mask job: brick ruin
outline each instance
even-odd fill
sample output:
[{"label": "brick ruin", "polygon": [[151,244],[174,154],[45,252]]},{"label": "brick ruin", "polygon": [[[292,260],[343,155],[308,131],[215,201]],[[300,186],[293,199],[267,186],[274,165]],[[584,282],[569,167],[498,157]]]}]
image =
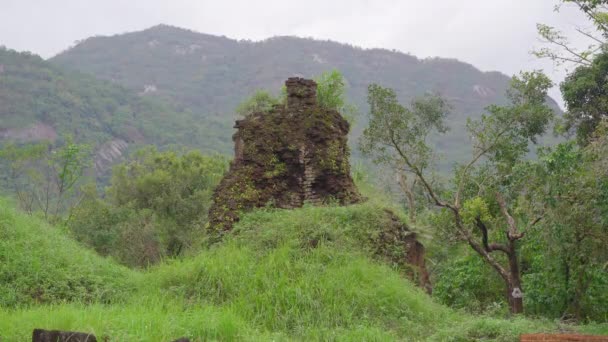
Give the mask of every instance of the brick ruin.
[{"label": "brick ruin", "polygon": [[[317,205],[333,201],[343,204],[357,203],[363,200],[350,175],[348,139],[349,123],[336,111],[319,106],[316,99],[316,82],[300,78],[290,78],[285,82],[287,94],[286,103],[274,106],[270,111],[249,113],[244,119],[236,121],[235,127],[237,131],[233,136],[235,147],[235,155],[228,172],[214,191],[212,205],[209,211],[209,228],[214,233],[222,233],[230,230],[238,219],[241,212],[271,204],[273,207],[290,209],[300,207],[306,202]],[[431,287],[424,257],[424,246],[417,240],[416,236],[391,210],[385,210],[377,225],[377,233],[369,237],[374,255],[388,262],[404,266],[409,277],[430,293]]]},{"label": "brick ruin", "polygon": [[315,81],[298,78],[290,78],[285,82],[287,94],[286,104],[274,106],[270,111],[249,113],[244,119],[236,121],[235,127],[237,131],[233,137],[235,144],[235,157],[228,172],[214,192],[214,203],[209,212],[210,225],[214,231],[223,231],[230,230],[234,222],[238,220],[238,212],[270,204],[279,208],[293,208],[300,207],[306,202],[317,204],[334,201],[344,204],[360,202],[361,197],[350,175],[349,154],[347,139],[349,124],[337,111],[320,107],[317,103]]},{"label": "brick ruin", "polygon": [[520,342],[538,342],[542,341],[549,342],[608,342],[608,336],[591,335],[571,334],[552,334],[541,333],[537,334],[524,334],[520,336]]}]

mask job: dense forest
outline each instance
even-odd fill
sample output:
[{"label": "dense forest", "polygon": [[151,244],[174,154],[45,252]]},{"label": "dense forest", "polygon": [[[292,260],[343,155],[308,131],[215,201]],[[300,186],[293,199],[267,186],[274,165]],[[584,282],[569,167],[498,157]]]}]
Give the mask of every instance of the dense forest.
[{"label": "dense forest", "polygon": [[347,341],[516,341],[524,333],[571,333],[608,335],[608,49],[608,5],[598,0],[561,0],[577,6],[593,29],[577,31],[597,42],[585,50],[576,50],[558,29],[539,23],[537,32],[546,44],[533,55],[574,66],[559,84],[565,107],[563,112],[547,93],[555,84],[540,70],[524,70],[510,77],[446,58],[422,59],[395,51],[364,49],[338,43],[291,37],[277,37],[258,42],[233,40],[163,25],[138,32],[84,39],[48,61],[29,53],[0,48],[0,341],[28,340],[34,327],[86,332],[108,341],[168,341],[184,336],[193,341],[290,340]]}]

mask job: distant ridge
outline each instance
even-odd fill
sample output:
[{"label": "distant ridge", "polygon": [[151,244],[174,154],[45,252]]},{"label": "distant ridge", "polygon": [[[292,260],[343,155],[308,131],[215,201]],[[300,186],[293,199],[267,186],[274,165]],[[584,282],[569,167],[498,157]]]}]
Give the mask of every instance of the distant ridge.
[{"label": "distant ridge", "polygon": [[[340,69],[348,83],[348,97],[364,115],[367,110],[366,89],[371,82],[394,88],[405,103],[415,96],[428,92],[441,93],[454,106],[454,112],[449,119],[452,130],[438,141],[438,148],[448,156],[450,161],[464,159],[468,153],[469,142],[464,127],[467,116],[479,116],[489,104],[505,102],[504,96],[510,77],[498,72],[483,72],[471,65],[454,59],[438,58],[421,59],[405,53],[383,49],[365,49],[335,42],[285,36],[275,37],[259,41],[238,40],[196,32],[168,25],[157,25],[145,30],[106,37],[92,37],[50,59],[53,64],[89,73],[124,86],[141,93],[154,88],[154,94],[194,113],[195,117],[214,125],[228,137],[232,134],[233,113],[238,103],[258,89],[266,89],[277,93],[286,77],[297,76],[310,78],[332,69]],[[353,131],[352,137],[360,136],[365,120],[359,117]]]},{"label": "distant ridge", "polygon": [[[436,58],[421,59],[405,53],[383,49],[365,49],[335,42],[285,36],[271,38],[255,42],[205,34],[167,25],[158,25],[145,30],[104,37],[99,36],[86,39],[48,60],[54,67],[37,58],[29,59],[29,63],[59,74],[58,79],[79,79],[75,82],[55,83],[69,87],[79,84],[87,84],[86,77],[70,71],[78,71],[109,82],[102,86],[107,98],[118,104],[109,107],[106,112],[78,116],[86,127],[102,131],[108,138],[96,135],[100,144],[106,141],[123,146],[116,138],[126,141],[124,132],[117,133],[121,125],[114,118],[119,119],[121,105],[131,106],[126,138],[145,137],[139,141],[163,146],[174,144],[200,148],[207,152],[232,153],[230,138],[233,132],[234,112],[239,102],[259,88],[278,93],[283,80],[290,76],[313,77],[332,69],[341,70],[347,82],[348,97],[364,114],[367,110],[366,97],[367,86],[373,82],[395,89],[403,102],[427,92],[439,93],[449,100],[454,109],[449,121],[452,131],[436,140],[438,150],[449,158],[445,164],[466,158],[470,146],[464,126],[466,117],[477,117],[489,104],[505,102],[504,94],[509,82],[509,77],[498,72],[483,72],[471,65],[454,59]],[[5,113],[4,123],[13,121],[24,127],[43,127],[48,131],[47,124],[59,133],[76,129],[65,127],[60,114],[55,123],[37,119],[21,120],[16,113]],[[366,117],[361,114],[353,128],[350,141],[353,147],[364,126]],[[153,109],[143,110],[151,115],[137,117],[134,113],[142,110],[141,100]],[[8,130],[15,127],[5,124],[3,135],[26,134]],[[12,96],[3,100],[11,107],[23,107],[11,103]],[[71,106],[58,98],[50,102]],[[62,111],[69,112],[74,109],[65,107]],[[89,84],[98,84],[91,77]],[[129,91],[125,94],[121,87],[126,87]],[[24,89],[31,89],[24,82]],[[112,84],[118,87],[112,91]]]}]

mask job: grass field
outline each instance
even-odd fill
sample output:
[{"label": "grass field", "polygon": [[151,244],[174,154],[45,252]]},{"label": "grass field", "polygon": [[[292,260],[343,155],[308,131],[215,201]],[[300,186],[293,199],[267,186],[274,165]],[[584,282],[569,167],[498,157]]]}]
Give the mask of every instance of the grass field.
[{"label": "grass field", "polygon": [[[437,303],[407,280],[399,270],[370,257],[361,240],[361,233],[375,228],[381,208],[374,202],[346,207],[307,207],[291,211],[263,209],[246,215],[236,228],[236,233],[221,243],[180,260],[168,260],[146,271],[130,270],[81,247],[65,232],[14,210],[8,202],[0,200],[0,341],[28,341],[34,328],[72,330],[90,332],[113,341],[169,341],[184,336],[196,341],[515,341],[520,333],[565,329],[608,334],[608,325],[562,326],[555,322],[522,318],[509,319],[470,315],[450,309]],[[314,247],[307,243],[312,233],[320,241]]]}]

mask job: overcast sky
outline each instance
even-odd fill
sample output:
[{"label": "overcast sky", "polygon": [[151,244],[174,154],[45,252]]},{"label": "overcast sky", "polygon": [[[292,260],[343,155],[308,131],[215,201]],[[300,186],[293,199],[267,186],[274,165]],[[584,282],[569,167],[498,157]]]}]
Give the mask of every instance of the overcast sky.
[{"label": "overcast sky", "polygon": [[[544,69],[556,82],[560,82],[566,73],[556,68],[549,62],[539,61],[528,52],[540,44],[536,32],[536,23],[543,22],[571,32],[574,26],[589,27],[588,21],[573,7],[563,6],[559,13],[553,11],[559,0],[304,0],[300,1],[282,0],[37,0],[0,0],[0,45],[20,51],[30,51],[47,58],[63,50],[78,40],[95,35],[110,35],[143,29],[161,23],[187,28],[195,31],[241,39],[261,40],[276,35],[292,35],[334,40],[364,47],[376,47],[400,50],[422,58],[435,56],[454,58],[470,63],[483,71],[496,70],[511,75],[523,69]],[[586,44],[581,37],[574,37],[575,44]],[[559,91],[555,87],[550,94],[559,98]]]}]

